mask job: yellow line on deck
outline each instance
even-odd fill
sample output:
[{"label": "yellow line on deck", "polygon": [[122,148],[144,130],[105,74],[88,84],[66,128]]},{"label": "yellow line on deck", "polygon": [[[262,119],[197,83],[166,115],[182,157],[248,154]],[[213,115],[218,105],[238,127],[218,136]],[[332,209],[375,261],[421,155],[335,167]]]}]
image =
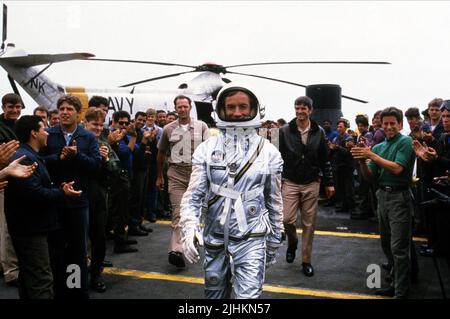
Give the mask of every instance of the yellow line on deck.
[{"label": "yellow line on deck", "polygon": [[[268,292],[304,296],[310,296],[322,298],[349,299],[384,299],[386,298],[370,295],[351,293],[330,291],[301,288],[276,285],[269,285],[267,284],[263,286],[263,291]],[[146,272],[128,269],[112,268],[105,268],[104,273],[113,275],[133,277],[140,279],[161,280],[194,284],[204,284],[204,279],[199,277],[186,276],[166,274],[155,272]]]},{"label": "yellow line on deck", "polygon": [[171,224],[171,221],[162,220],[158,220],[156,223],[156,224],[169,225]]},{"label": "yellow line on deck", "polygon": [[[343,237],[364,238],[379,239],[380,237],[379,235],[373,234],[358,233],[340,232],[324,231],[320,231],[316,230],[313,234],[320,236],[328,236]],[[414,242],[415,241],[421,242],[425,242],[428,241],[424,238],[420,237],[413,237]],[[158,221],[155,223],[165,225],[169,225],[172,223],[169,221]],[[297,233],[300,234],[302,233],[302,229],[297,229]]]},{"label": "yellow line on deck", "polygon": [[204,279],[199,277],[192,277],[186,276],[165,274],[156,272],[145,272],[136,270],[128,269],[124,269],[118,268],[112,267],[114,268],[104,268],[103,272],[109,274],[133,277],[141,279],[165,280],[168,281],[181,282],[195,284],[204,284]]}]

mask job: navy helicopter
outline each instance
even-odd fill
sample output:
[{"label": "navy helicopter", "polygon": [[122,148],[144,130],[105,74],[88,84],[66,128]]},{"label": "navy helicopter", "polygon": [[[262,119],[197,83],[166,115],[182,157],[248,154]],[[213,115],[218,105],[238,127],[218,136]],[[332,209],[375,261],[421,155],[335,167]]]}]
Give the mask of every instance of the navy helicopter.
[{"label": "navy helicopter", "polygon": [[[2,43],[0,51],[0,66],[4,68],[8,75],[8,79],[14,92],[19,94],[16,82],[24,89],[37,104],[45,106],[51,110],[56,108],[56,102],[60,96],[68,93],[78,96],[82,103],[82,115],[87,110],[89,99],[95,95],[101,95],[107,97],[110,103],[109,107],[111,111],[108,117],[116,110],[125,110],[132,115],[139,111],[145,111],[150,106],[159,109],[167,109],[171,107],[175,96],[182,94],[190,97],[194,105],[191,115],[195,118],[201,119],[211,126],[214,126],[214,111],[211,103],[221,88],[232,80],[225,77],[226,73],[263,79],[306,88],[308,93],[308,86],[302,84],[254,74],[238,72],[231,70],[239,67],[254,66],[296,64],[391,64],[387,62],[365,61],[296,61],[248,63],[225,66],[210,62],[195,66],[191,65],[153,61],[96,58],[94,54],[81,52],[58,54],[29,54],[12,43],[7,43],[7,6],[3,4],[3,24]],[[118,87],[110,88],[90,88],[82,86],[64,85],[50,79],[44,74],[53,64],[71,60],[81,60],[99,63],[106,62],[151,64],[172,67],[184,67],[190,70],[153,77],[124,84]],[[368,101],[341,94],[339,86],[326,86],[318,91],[312,85],[309,90],[310,94],[320,97],[323,90],[337,90],[336,102],[332,102],[333,106],[321,105],[323,103],[315,103],[315,115],[319,114],[323,108],[324,117],[329,115],[327,109],[332,108],[332,118],[342,116],[340,109],[340,98],[366,103]],[[182,75],[190,73],[200,73],[189,82],[180,84],[177,88],[172,88],[164,90],[158,89],[138,88],[141,84]],[[43,69],[37,69],[38,65],[44,65]]]}]

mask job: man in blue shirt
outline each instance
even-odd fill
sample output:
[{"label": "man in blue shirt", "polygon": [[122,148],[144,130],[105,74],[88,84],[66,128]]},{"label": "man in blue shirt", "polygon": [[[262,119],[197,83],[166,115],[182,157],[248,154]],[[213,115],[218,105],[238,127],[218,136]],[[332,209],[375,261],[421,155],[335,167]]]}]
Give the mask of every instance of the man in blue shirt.
[{"label": "man in blue shirt", "polygon": [[337,121],[337,129],[338,135],[330,144],[329,142],[330,154],[332,159],[333,175],[335,179],[336,198],[338,203],[341,203],[341,207],[337,206],[335,210],[337,212],[353,212],[355,207],[354,194],[353,174],[354,168],[354,161],[350,152],[350,148],[354,146],[354,138],[346,132],[350,125],[348,120],[342,118]]},{"label": "man in blue shirt", "polygon": [[327,141],[333,141],[338,135],[337,131],[336,130],[332,128],[332,124],[331,120],[327,119],[325,119],[322,124],[323,129],[324,129]]}]

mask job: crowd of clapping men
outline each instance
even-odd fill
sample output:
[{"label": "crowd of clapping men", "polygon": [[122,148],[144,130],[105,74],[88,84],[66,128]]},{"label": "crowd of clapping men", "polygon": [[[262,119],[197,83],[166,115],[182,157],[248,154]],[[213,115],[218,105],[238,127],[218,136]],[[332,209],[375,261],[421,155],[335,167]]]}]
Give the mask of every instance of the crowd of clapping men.
[{"label": "crowd of clapping men", "polygon": [[[392,270],[386,279],[391,282],[395,276],[400,277],[405,276],[410,277],[412,282],[417,281],[419,269],[415,247],[412,241],[412,235],[426,236],[427,240],[425,244],[420,245],[419,255],[428,257],[441,256],[449,258],[450,254],[450,217],[449,213],[450,201],[450,101],[436,98],[429,102],[428,107],[422,111],[415,107],[408,108],[404,115],[410,130],[408,136],[412,138],[412,147],[416,157],[414,173],[409,185],[412,201],[412,222],[403,228],[405,235],[411,237],[409,258],[410,266],[408,273],[396,275],[393,271],[392,259],[381,265],[387,270]],[[376,193],[380,186],[367,180],[355,156],[355,146],[367,146],[371,148],[385,140],[385,134],[380,117],[382,110],[375,112],[370,126],[368,116],[364,114],[358,114],[355,120],[356,130],[351,130],[349,120],[342,118],[336,122],[336,131],[332,127],[330,121],[324,121],[323,126],[326,132],[331,158],[336,194],[325,206],[334,207],[336,212],[349,214],[351,219],[375,221],[382,227],[379,220],[380,216]],[[380,295],[393,296],[396,290],[392,286],[380,291]],[[387,224],[391,233],[397,220],[391,216]],[[390,245],[393,251],[396,244],[391,241]],[[389,192],[400,191],[392,187]],[[402,130],[407,128],[401,125]]]},{"label": "crowd of clapping men", "polygon": [[[411,237],[409,258],[410,262],[409,274],[404,275],[411,278],[412,283],[417,280],[419,269],[416,250],[412,242],[412,235],[426,236],[427,240],[425,244],[420,245],[419,255],[428,257],[439,256],[450,257],[450,198],[450,101],[439,98],[433,98],[428,104],[425,110],[420,111],[417,107],[408,108],[404,113],[409,129],[409,136],[412,140],[412,148],[416,156],[415,167],[412,179],[409,186],[413,206],[411,223],[404,228],[405,233]],[[351,129],[350,121],[344,118],[340,118],[334,123],[330,120],[326,119],[321,123],[326,135],[332,169],[335,193],[323,206],[334,208],[336,213],[347,213],[351,219],[379,223],[378,205],[376,193],[380,186],[375,182],[370,182],[364,175],[359,160],[355,154],[355,147],[366,147],[371,148],[387,139],[382,123],[381,116],[383,109],[375,112],[371,120],[366,114],[357,114],[355,120],[356,130]],[[275,122],[270,120],[263,123],[262,127],[269,130],[268,138],[270,138],[270,129],[282,127],[286,124],[282,118]],[[382,264],[383,268],[390,271],[386,279],[391,282],[395,276],[393,269],[393,258],[387,258],[387,262]],[[392,285],[378,294],[389,296],[394,296],[395,290]],[[408,131],[407,127],[403,127],[403,116],[400,110],[401,120],[401,131]],[[398,192],[402,190],[394,188],[388,191]]]},{"label": "crowd of clapping men", "polygon": [[[114,111],[111,123],[105,123],[109,103],[106,98],[98,96],[92,97],[82,122],[78,123],[82,108],[79,98],[67,94],[58,100],[56,110],[50,112],[43,106],[37,107],[32,115],[19,117],[23,106],[20,96],[10,93],[2,97],[3,112],[0,116],[0,165],[1,213],[0,227],[1,263],[5,281],[11,285],[18,285],[20,298],[88,298],[88,286],[100,292],[107,290],[101,274],[103,267],[112,265],[105,258],[107,237],[114,238],[114,253],[132,253],[138,250],[132,246],[138,242],[129,236],[146,236],[153,231],[146,221],[155,222],[157,217],[170,218],[171,208],[166,182],[163,189],[156,187],[158,174],[157,169],[158,143],[165,125],[177,119],[177,113],[150,109],[145,112],[137,112],[132,119],[126,111]],[[429,241],[421,247],[420,254],[425,256],[442,255],[449,256],[450,238],[448,169],[450,169],[450,101],[436,98],[431,101],[425,111],[420,112],[418,108],[409,108],[405,113],[416,158],[414,178],[411,182],[414,207],[414,213],[409,234],[425,235]],[[347,119],[341,118],[335,123],[325,119],[321,124],[325,132],[331,163],[335,194],[325,205],[340,213],[348,213],[350,218],[377,221],[377,185],[368,181],[363,172],[364,166],[357,163],[361,160],[354,150],[358,147],[370,149],[386,139],[381,117],[382,110],[374,114],[370,124],[368,115],[358,114],[355,120],[357,129],[352,130]],[[67,289],[67,265],[80,265],[81,283],[74,289]],[[262,122],[262,128],[268,129],[268,140],[271,130],[289,125],[283,120]],[[411,244],[411,278],[416,277],[418,270],[415,249]],[[388,263],[383,266],[391,270],[392,265]]]},{"label": "crowd of clapping men", "polygon": [[[146,113],[137,111],[133,120],[126,111],[115,111],[109,124],[105,122],[109,102],[105,97],[95,96],[89,100],[89,107],[79,124],[82,106],[78,97],[69,94],[58,99],[56,110],[49,112],[46,107],[38,106],[31,115],[20,116],[23,106],[20,96],[12,93],[2,97],[3,112],[0,116],[1,222],[1,271],[7,284],[11,286],[18,286],[20,298],[88,298],[88,286],[99,292],[105,292],[106,286],[101,274],[104,267],[113,266],[110,261],[105,260],[106,242],[108,238],[114,240],[114,253],[133,253],[139,251],[134,246],[138,242],[130,236],[148,236],[152,231],[151,224],[143,221],[155,222],[157,218],[170,218],[171,208],[166,188],[157,189],[155,185],[157,145],[163,126],[177,118],[177,114],[149,108]],[[67,285],[69,265],[77,265],[80,277],[69,290]]]}]

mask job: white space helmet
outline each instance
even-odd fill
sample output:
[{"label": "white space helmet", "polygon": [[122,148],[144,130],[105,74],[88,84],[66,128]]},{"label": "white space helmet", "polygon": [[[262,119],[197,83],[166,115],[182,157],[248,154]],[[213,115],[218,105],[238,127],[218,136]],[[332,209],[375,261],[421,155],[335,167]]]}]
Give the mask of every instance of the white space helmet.
[{"label": "white space helmet", "polygon": [[[256,128],[261,126],[261,120],[263,116],[264,111],[259,102],[256,96],[253,92],[248,85],[242,83],[232,82],[222,87],[218,94],[216,99],[213,103],[213,106],[216,112],[217,117],[218,117],[216,125],[218,128],[237,127],[244,127],[242,128],[252,127]],[[250,98],[250,103],[251,111],[250,116],[245,118],[241,120],[231,119],[227,119],[225,115],[225,98],[229,96],[233,92],[237,91],[245,92]]]}]

